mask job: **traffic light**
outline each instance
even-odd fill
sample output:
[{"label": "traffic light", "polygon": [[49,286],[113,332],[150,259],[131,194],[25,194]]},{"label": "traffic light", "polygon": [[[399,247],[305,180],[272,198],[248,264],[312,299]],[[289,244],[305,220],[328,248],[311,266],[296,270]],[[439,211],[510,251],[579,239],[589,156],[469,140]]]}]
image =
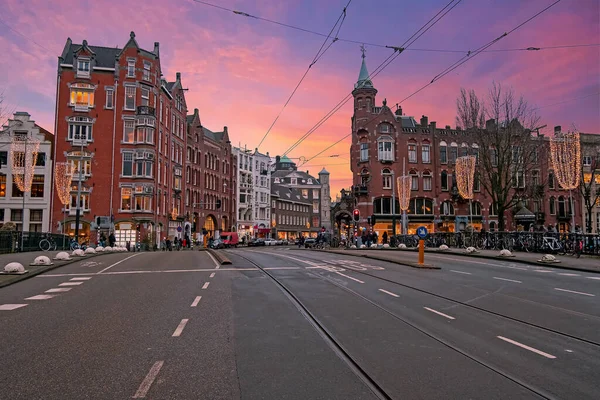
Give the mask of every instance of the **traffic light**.
[{"label": "traffic light", "polygon": [[220,209],[222,204],[220,199],[217,199],[216,202],[216,208],[219,209]]},{"label": "traffic light", "polygon": [[368,225],[371,225],[372,223],[372,216],[367,216],[367,221]]},{"label": "traffic light", "polygon": [[370,218],[371,220],[371,225],[375,225],[376,223],[376,218],[374,214],[373,215],[372,214]]},{"label": "traffic light", "polygon": [[360,211],[358,209],[354,209],[353,214],[353,220],[356,222],[358,222],[360,218]]}]

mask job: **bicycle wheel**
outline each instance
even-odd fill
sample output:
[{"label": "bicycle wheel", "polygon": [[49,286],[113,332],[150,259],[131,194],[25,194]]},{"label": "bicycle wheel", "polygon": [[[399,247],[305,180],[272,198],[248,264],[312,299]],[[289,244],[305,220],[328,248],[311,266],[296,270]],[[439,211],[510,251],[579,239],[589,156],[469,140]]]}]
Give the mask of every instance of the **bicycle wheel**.
[{"label": "bicycle wheel", "polygon": [[51,247],[51,245],[48,239],[43,239],[39,242],[39,246],[42,251],[49,251]]},{"label": "bicycle wheel", "polygon": [[73,243],[70,245],[70,249],[73,251],[80,248],[79,244],[77,243]]}]

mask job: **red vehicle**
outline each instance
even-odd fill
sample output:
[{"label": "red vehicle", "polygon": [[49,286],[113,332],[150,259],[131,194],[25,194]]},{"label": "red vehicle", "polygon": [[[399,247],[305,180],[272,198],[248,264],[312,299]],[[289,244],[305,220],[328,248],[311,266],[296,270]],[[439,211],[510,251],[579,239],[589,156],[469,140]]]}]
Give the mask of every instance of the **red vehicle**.
[{"label": "red vehicle", "polygon": [[220,237],[220,238],[225,246],[226,247],[237,247],[239,240],[238,234],[235,232],[221,232]]}]

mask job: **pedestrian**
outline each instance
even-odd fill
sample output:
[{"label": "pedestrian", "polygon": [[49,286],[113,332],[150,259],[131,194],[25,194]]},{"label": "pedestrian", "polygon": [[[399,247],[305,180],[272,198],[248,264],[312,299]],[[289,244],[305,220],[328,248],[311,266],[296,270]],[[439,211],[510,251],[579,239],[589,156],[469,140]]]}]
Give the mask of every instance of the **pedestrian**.
[{"label": "pedestrian", "polygon": [[131,246],[130,241],[127,241],[126,244],[126,248],[128,252],[131,251]]},{"label": "pedestrian", "polygon": [[388,240],[388,236],[387,231],[384,231],[384,232],[382,236],[382,242],[383,244],[387,244]]},{"label": "pedestrian", "polygon": [[116,239],[114,234],[112,231],[109,236],[109,243],[111,247],[114,247],[116,243]]}]

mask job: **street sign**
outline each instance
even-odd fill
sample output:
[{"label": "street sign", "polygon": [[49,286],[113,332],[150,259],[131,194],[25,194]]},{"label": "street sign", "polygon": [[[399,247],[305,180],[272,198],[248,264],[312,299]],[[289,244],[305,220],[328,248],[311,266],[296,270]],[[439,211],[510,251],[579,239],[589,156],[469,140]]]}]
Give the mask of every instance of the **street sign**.
[{"label": "street sign", "polygon": [[424,226],[420,226],[417,230],[417,234],[419,237],[419,238],[423,239],[427,236],[428,232],[426,227]]},{"label": "street sign", "polygon": [[177,228],[177,232],[182,232],[182,230],[181,226],[178,226]]}]

